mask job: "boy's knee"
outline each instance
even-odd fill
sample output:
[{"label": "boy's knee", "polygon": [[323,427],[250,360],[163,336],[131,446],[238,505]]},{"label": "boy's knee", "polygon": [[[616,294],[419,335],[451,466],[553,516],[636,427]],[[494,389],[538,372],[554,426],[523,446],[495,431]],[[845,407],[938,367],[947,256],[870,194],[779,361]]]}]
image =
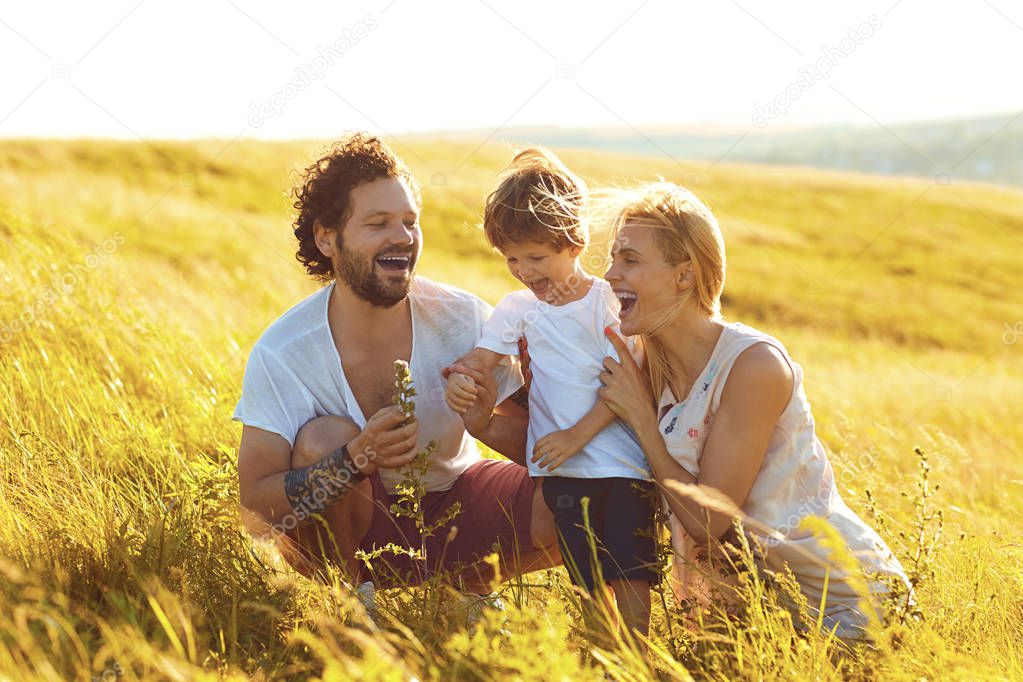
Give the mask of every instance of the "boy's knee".
[{"label": "boy's knee", "polygon": [[291,468],[299,468],[315,464],[359,434],[361,430],[350,418],[333,415],[327,415],[312,419],[302,426],[298,432],[292,452]]}]

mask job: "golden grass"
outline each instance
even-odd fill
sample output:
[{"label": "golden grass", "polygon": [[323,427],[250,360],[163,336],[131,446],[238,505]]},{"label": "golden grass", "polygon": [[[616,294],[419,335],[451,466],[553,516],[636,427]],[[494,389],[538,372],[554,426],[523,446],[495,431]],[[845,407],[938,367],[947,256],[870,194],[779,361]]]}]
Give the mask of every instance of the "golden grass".
[{"label": "golden grass", "polygon": [[[230,421],[249,347],[271,320],[316,287],[294,260],[288,196],[295,173],[321,149],[320,143],[199,142],[161,143],[4,141],[0,145],[0,472],[0,678],[70,679],[123,673],[124,679],[231,677],[603,679],[645,679],[655,674],[720,679],[872,677],[990,679],[1023,677],[1023,579],[1019,520],[1023,514],[1023,427],[1019,419],[1022,335],[1012,344],[1020,309],[1023,196],[1018,190],[757,166],[679,164],[671,160],[564,151],[564,161],[595,184],[659,176],[690,184],[720,218],[730,252],[725,314],[779,336],[804,368],[820,435],[832,453],[842,493],[853,508],[865,514],[868,489],[889,521],[888,539],[903,560],[914,550],[916,444],[927,450],[946,529],[919,598],[924,621],[885,630],[875,653],[839,658],[824,637],[799,637],[758,585],[748,587],[752,605],[744,621],[716,620],[688,635],[688,652],[672,663],[663,612],[657,610],[651,659],[586,646],[562,571],[534,574],[509,591],[508,623],[487,621],[473,634],[438,614],[408,609],[402,592],[381,596],[385,630],[365,625],[337,578],[320,585],[301,578],[239,528],[235,463],[239,426]],[[467,288],[492,301],[514,285],[475,227],[484,195],[512,153],[507,145],[419,141],[398,147],[425,186],[423,274]]]}]

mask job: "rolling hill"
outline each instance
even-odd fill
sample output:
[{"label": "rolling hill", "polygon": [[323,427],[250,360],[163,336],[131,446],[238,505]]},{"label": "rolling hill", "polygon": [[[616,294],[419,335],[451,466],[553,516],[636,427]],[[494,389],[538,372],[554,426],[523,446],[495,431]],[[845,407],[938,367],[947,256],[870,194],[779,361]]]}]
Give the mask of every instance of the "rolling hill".
[{"label": "rolling hill", "polygon": [[[524,679],[602,678],[604,668],[582,650],[561,574],[554,571],[515,593],[506,634],[486,641],[435,620],[400,593],[384,603],[405,630],[372,637],[350,625],[352,609],[340,585],[311,584],[283,566],[274,552],[240,531],[234,466],[239,427],[230,421],[248,349],[274,317],[317,288],[294,259],[289,190],[324,143],[239,141],[149,142],[4,140],[0,150],[0,677],[55,679],[103,674],[115,664],[132,676],[173,679],[272,677],[479,679],[517,675]],[[1019,516],[1023,515],[1023,427],[1019,419],[1023,341],[1023,190],[985,185],[748,164],[679,162],[661,157],[565,149],[562,159],[595,186],[663,177],[690,186],[719,217],[729,253],[724,314],[778,336],[803,366],[819,432],[833,459],[845,500],[873,521],[868,489],[885,520],[883,532],[903,561],[922,576],[918,594],[923,620],[893,629],[878,654],[847,665],[831,660],[823,643],[791,637],[783,624],[746,632],[696,634],[683,664],[698,677],[767,678],[864,676],[989,678],[1023,676]],[[424,186],[422,275],[462,286],[493,302],[515,284],[478,230],[482,199],[513,152],[508,143],[411,139],[394,143]],[[639,662],[615,659],[604,667],[645,675]],[[928,451],[924,489],[915,445]],[[934,539],[935,508],[942,509],[943,536]]]}]

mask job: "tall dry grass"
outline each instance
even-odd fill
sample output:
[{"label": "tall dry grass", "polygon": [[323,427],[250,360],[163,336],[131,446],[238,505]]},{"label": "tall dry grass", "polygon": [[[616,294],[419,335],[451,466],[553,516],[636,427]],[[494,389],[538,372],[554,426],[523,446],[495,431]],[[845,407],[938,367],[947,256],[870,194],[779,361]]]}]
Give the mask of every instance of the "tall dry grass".
[{"label": "tall dry grass", "polygon": [[[1021,318],[1019,248],[1023,240],[1023,196],[1017,191],[764,167],[679,165],[667,160],[565,152],[565,161],[594,184],[632,177],[690,178],[721,220],[730,252],[725,314],[779,336],[803,365],[820,435],[831,452],[844,498],[869,520],[874,505],[896,554],[922,576],[917,598],[921,619],[882,627],[875,648],[844,655],[827,635],[799,633],[783,603],[786,594],[751,577],[740,589],[738,613],[714,608],[694,622],[656,605],[651,642],[640,646],[591,646],[579,625],[579,606],[561,569],[514,578],[503,587],[509,608],[503,616],[489,613],[474,631],[439,598],[435,609],[410,609],[423,594],[411,589],[379,594],[380,625],[369,623],[337,574],[315,583],[294,574],[271,548],[246,536],[239,523],[235,462],[239,427],[229,420],[251,342],[277,315],[314,289],[292,257],[287,188],[320,145],[312,143],[143,143],[5,141],[0,147],[0,526],[0,677],[15,679],[166,679],[320,677],[327,679],[647,679],[658,676],[721,679],[861,678],[1000,679],[1023,677],[1023,573],[1019,570],[1023,428],[1018,417],[1023,384],[1014,329]],[[423,273],[495,299],[514,285],[475,229],[482,197],[511,153],[501,146],[420,141],[399,149],[425,184]],[[933,522],[921,533],[920,471],[915,445],[928,452],[930,486],[941,485],[924,507],[943,511],[943,536],[934,544]],[[930,551],[922,565],[912,563],[921,546]]]}]

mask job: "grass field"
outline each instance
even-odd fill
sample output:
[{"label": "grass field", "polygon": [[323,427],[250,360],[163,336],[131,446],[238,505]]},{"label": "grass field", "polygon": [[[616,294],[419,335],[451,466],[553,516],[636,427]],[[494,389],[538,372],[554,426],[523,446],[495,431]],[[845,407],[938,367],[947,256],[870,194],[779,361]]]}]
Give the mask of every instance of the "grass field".
[{"label": "grass field", "polygon": [[[722,223],[729,254],[724,314],[778,336],[803,366],[820,436],[830,451],[846,501],[869,520],[867,490],[887,520],[883,534],[907,566],[924,578],[917,592],[922,619],[885,628],[874,651],[839,658],[824,637],[799,635],[770,608],[751,603],[745,621],[708,621],[674,643],[677,664],[586,647],[562,570],[530,575],[527,585],[507,589],[508,623],[486,622],[473,634],[413,589],[381,595],[385,628],[366,628],[339,582],[313,583],[290,571],[270,547],[250,539],[239,526],[235,461],[240,426],[230,421],[248,350],[273,318],[316,288],[294,259],[289,191],[299,170],[322,149],[321,143],[201,142],[1,141],[0,154],[0,679],[159,679],[321,677],[328,679],[633,679],[690,674],[699,679],[1015,679],[1023,678],[1023,456],[1023,297],[1023,191],[760,166],[680,164],[671,160],[564,151],[564,161],[595,184],[661,176],[687,185],[708,202]],[[493,302],[515,284],[476,230],[483,195],[512,153],[504,144],[415,140],[397,147],[423,183],[425,251],[420,274],[462,286]],[[932,496],[920,507],[918,446],[926,450]],[[654,649],[670,651],[669,614],[656,612]],[[935,541],[937,522],[932,510],[943,512],[943,534]]]}]

